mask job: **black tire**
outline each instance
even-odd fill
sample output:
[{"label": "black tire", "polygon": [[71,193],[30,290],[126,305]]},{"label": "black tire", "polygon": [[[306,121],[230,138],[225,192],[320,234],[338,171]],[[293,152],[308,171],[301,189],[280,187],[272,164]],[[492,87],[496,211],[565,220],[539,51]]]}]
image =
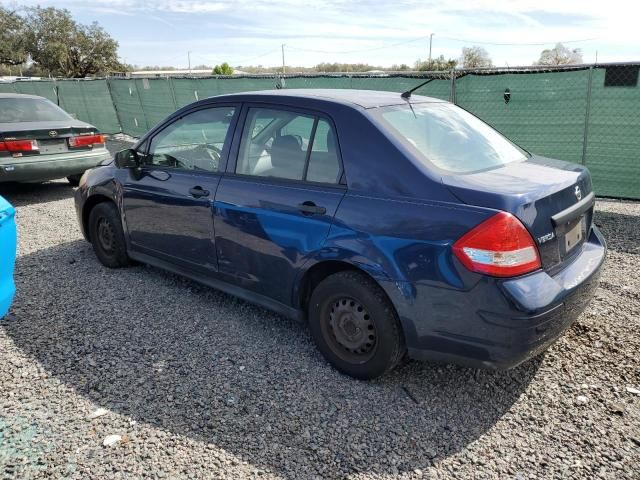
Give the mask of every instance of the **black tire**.
[{"label": "black tire", "polygon": [[126,246],[122,224],[119,212],[115,204],[108,202],[103,202],[94,206],[90,212],[88,225],[89,237],[93,246],[94,252],[102,264],[110,268],[119,268],[127,266],[131,263],[126,250]]},{"label": "black tire", "polygon": [[71,175],[66,177],[69,183],[70,184],[75,187],[79,185],[80,180],[82,176],[82,174],[79,174],[75,175]]},{"label": "black tire", "polygon": [[340,371],[355,378],[368,380],[378,377],[394,368],[403,358],[406,350],[402,331],[394,308],[382,289],[371,279],[363,273],[352,271],[346,271],[331,275],[318,284],[312,293],[308,309],[309,327],[313,338],[320,351],[327,360]]}]

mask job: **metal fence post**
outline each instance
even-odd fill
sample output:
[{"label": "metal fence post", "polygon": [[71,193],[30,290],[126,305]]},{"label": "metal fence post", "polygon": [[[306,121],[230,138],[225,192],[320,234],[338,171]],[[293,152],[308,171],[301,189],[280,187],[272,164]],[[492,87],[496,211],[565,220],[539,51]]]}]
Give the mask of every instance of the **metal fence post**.
[{"label": "metal fence post", "polygon": [[117,104],[112,91],[110,79],[108,76],[105,80],[106,81],[107,89],[109,93],[116,116],[120,129],[120,133],[124,133],[122,125],[123,125],[119,110],[118,109]]},{"label": "metal fence post", "polygon": [[455,82],[456,76],[455,71],[453,68],[450,73],[451,77],[450,92],[450,97],[449,101],[454,104],[456,104],[456,92],[455,88],[456,88]]},{"label": "metal fence post", "polygon": [[148,131],[151,127],[148,120],[145,110],[144,111],[143,101],[140,95],[138,87],[138,83],[135,79],[131,79],[135,88],[136,93],[140,107],[143,118],[144,118],[145,126],[146,131]]},{"label": "metal fence post", "polygon": [[585,119],[583,135],[583,143],[582,160],[582,164],[585,165],[586,161],[587,146],[590,114],[591,93],[592,89],[592,84],[593,66],[590,66],[587,84],[585,115]]},{"label": "metal fence post", "polygon": [[171,77],[167,75],[167,79],[169,86],[169,88],[174,106],[174,109],[178,110],[178,105],[177,101],[174,87],[174,83]]}]

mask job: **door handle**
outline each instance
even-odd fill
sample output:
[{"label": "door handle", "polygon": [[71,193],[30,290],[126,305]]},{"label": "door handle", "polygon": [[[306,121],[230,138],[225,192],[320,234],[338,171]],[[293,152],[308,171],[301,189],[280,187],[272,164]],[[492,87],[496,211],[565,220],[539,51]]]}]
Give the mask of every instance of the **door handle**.
[{"label": "door handle", "polygon": [[312,215],[317,214],[322,215],[326,213],[326,208],[321,206],[317,206],[314,202],[306,201],[297,205],[298,210],[304,215]]},{"label": "door handle", "polygon": [[210,192],[208,190],[204,190],[202,187],[198,186],[194,186],[189,190],[189,194],[193,197],[196,198],[205,197],[209,196]]}]

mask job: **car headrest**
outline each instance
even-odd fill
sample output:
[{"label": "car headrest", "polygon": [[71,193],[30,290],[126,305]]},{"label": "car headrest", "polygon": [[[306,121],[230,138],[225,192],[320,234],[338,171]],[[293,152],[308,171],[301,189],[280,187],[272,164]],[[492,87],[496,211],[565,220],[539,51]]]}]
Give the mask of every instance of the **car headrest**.
[{"label": "car headrest", "polygon": [[283,135],[275,138],[272,144],[271,151],[271,162],[272,166],[277,168],[282,167],[287,167],[299,162],[304,162],[304,153],[302,150],[296,137],[292,135]]}]

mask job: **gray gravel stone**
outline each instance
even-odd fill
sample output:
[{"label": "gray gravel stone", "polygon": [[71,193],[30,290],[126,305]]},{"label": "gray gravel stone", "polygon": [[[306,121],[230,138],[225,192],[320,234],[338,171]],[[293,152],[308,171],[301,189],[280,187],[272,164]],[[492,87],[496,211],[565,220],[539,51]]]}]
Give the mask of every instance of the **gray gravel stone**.
[{"label": "gray gravel stone", "polygon": [[[599,200],[595,220],[607,237],[611,251],[594,301],[562,338],[543,355],[509,372],[495,372],[409,362],[379,380],[364,383],[341,375],[325,363],[302,326],[224,294],[144,265],[114,271],[102,268],[77,228],[70,185],[60,181],[39,186],[0,187],[0,192],[18,207],[19,251],[16,268],[18,292],[10,317],[0,322],[0,478],[187,478],[331,478],[365,479],[400,478],[578,478],[639,479],[640,463],[640,397],[625,390],[640,386],[637,358],[640,346],[640,203]],[[103,448],[103,439],[116,432],[123,437],[113,448]],[[110,412],[88,422],[86,418],[99,406]],[[582,394],[590,401],[577,407],[575,399]]]}]

